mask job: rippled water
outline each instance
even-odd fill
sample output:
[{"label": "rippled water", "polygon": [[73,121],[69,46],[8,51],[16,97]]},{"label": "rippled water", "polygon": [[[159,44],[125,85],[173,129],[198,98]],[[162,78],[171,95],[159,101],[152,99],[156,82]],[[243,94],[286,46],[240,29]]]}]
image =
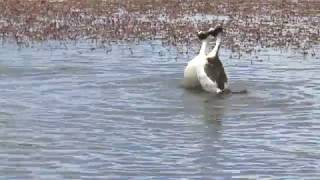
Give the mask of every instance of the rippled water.
[{"label": "rippled water", "polygon": [[128,51],[128,45],[113,45],[110,54],[102,49],[92,50],[89,44],[79,44],[65,49],[60,46],[18,49],[10,44],[3,45],[0,50],[0,179],[102,179],[135,177],[148,179],[152,177],[158,179],[177,178],[224,179],[237,178],[242,179],[271,178],[295,179],[320,177],[320,59],[316,57],[306,57],[292,53],[281,53],[269,50],[261,52],[258,60],[254,58],[231,58],[226,50],[221,53],[233,90],[247,88],[248,94],[219,97],[199,91],[188,91],[180,87],[183,69],[187,62],[193,55],[178,55],[174,49],[167,51],[156,44],[148,43],[137,45],[129,45],[132,49]]}]

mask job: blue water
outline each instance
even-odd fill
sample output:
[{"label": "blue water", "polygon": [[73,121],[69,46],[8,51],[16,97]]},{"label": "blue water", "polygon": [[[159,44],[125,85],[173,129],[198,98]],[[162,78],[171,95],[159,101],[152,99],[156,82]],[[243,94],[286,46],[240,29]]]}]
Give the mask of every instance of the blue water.
[{"label": "blue water", "polygon": [[273,50],[264,50],[256,56],[231,57],[227,50],[221,51],[221,58],[227,71],[232,89],[248,89],[248,94],[219,97],[197,90],[193,91],[185,90],[180,86],[184,66],[195,54],[178,54],[174,48],[164,48],[155,41],[138,44],[113,45],[105,49],[101,48],[93,49],[93,45],[84,43],[72,44],[65,47],[58,44],[38,46],[31,48],[18,48],[11,44],[1,45],[0,54],[0,179],[125,179],[129,178],[144,179],[196,178],[206,179],[317,179],[320,175],[320,57],[305,56],[294,52],[281,52]]}]

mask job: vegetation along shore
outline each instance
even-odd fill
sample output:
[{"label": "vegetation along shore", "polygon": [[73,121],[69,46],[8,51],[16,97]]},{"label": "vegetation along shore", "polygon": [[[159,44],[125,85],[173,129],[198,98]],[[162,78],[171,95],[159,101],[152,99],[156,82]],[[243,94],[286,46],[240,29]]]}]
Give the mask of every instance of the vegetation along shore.
[{"label": "vegetation along shore", "polygon": [[176,0],[60,0],[0,0],[0,37],[2,41],[14,40],[17,44],[26,46],[31,43],[51,40],[68,41],[89,40],[101,45],[105,44],[132,41],[136,42],[150,40],[159,40],[163,43],[173,45],[187,45],[198,43],[195,34],[199,30],[203,30],[221,23],[226,30],[224,46],[235,52],[251,53],[262,48],[298,48],[304,53],[315,54],[320,40],[320,0],[260,0],[256,1],[246,0],[188,0],[184,1]]}]

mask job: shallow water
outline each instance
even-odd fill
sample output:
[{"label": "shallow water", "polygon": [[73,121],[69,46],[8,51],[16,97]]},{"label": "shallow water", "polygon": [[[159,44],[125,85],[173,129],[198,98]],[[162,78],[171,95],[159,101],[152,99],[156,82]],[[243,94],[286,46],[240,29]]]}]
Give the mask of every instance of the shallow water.
[{"label": "shallow water", "polygon": [[178,55],[173,48],[168,51],[154,42],[137,45],[114,45],[109,53],[102,49],[93,50],[88,43],[73,45],[66,49],[60,46],[27,48],[18,49],[10,44],[3,45],[0,50],[0,179],[105,179],[134,177],[138,179],[148,179],[152,177],[159,179],[177,178],[252,179],[260,178],[284,179],[319,178],[320,174],[320,61],[318,57],[306,57],[292,53],[281,53],[270,50],[262,51],[259,55],[259,60],[252,58],[231,58],[226,50],[220,54],[229,76],[232,90],[248,89],[248,94],[219,97],[199,91],[187,91],[180,86],[184,66],[193,55]]}]

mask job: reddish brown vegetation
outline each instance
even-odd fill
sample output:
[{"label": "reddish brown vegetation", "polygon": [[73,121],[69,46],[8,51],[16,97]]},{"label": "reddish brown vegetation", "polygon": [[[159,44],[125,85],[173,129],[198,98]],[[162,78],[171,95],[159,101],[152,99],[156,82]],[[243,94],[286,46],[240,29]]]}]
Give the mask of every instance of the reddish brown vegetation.
[{"label": "reddish brown vegetation", "polygon": [[0,38],[5,39],[15,39],[17,43],[24,44],[35,41],[56,40],[75,40],[88,39],[103,43],[126,41],[136,41],[152,39],[160,39],[164,42],[172,44],[189,44],[196,39],[195,32],[223,23],[226,30],[226,37],[224,45],[235,51],[241,51],[250,52],[258,47],[283,47],[308,49],[320,41],[320,0],[262,0],[258,1],[244,0],[127,0],[21,0],[0,0]]}]

